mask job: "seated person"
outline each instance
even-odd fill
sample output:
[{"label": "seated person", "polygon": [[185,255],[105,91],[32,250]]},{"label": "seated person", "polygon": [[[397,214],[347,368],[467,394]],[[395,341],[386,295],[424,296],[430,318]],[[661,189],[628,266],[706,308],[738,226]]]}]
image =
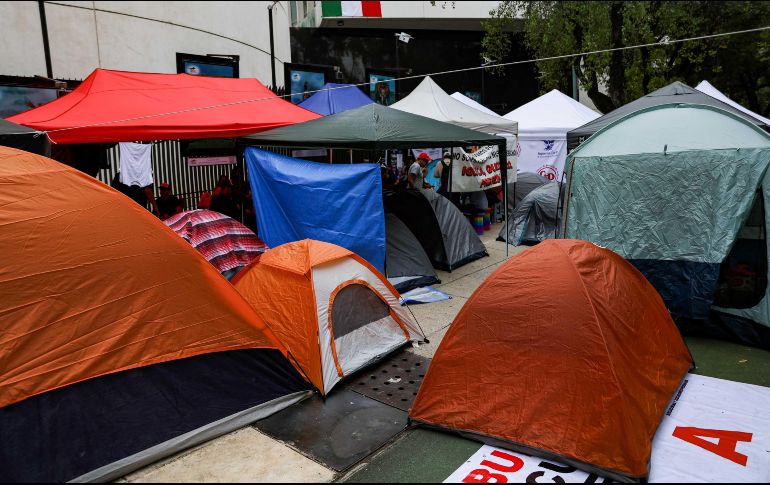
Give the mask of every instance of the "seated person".
[{"label": "seated person", "polygon": [[241,220],[241,211],[240,207],[236,202],[233,196],[233,188],[231,182],[226,178],[218,183],[218,187],[214,190],[214,195],[211,200],[209,210],[219,212],[239,221]]},{"label": "seated person", "polygon": [[169,182],[163,182],[160,186],[160,196],[157,200],[158,207],[160,214],[160,219],[163,220],[183,211],[184,205],[182,201],[171,193],[171,188]]},{"label": "seated person", "polygon": [[157,216],[159,213],[158,205],[153,192],[153,186],[149,185],[145,187],[140,187],[136,185],[129,186],[124,184],[120,181],[120,172],[118,171],[111,182],[111,186],[133,200],[146,209],[147,208],[148,201],[152,207],[151,212]]}]

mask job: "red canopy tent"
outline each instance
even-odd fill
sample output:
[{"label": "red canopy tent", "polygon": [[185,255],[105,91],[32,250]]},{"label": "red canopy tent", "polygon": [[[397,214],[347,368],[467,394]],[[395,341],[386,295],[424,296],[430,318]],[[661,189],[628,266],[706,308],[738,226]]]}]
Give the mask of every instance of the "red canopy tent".
[{"label": "red canopy tent", "polygon": [[278,97],[256,79],[236,79],[173,74],[141,73],[96,69],[79,87],[67,95],[42,106],[8,118],[9,121],[42,131],[47,131],[53,143],[65,144],[174,139],[222,138],[238,137],[273,128],[311,120],[320,116]]}]

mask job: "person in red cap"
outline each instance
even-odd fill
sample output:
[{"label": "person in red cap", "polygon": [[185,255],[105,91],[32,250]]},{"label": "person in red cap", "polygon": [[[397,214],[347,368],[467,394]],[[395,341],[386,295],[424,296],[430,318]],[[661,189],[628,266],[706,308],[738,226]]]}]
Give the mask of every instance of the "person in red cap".
[{"label": "person in red cap", "polygon": [[159,216],[161,220],[167,219],[169,217],[183,211],[183,203],[175,196],[171,194],[171,185],[167,182],[160,183],[160,196],[157,200],[157,204],[159,212]]},{"label": "person in red cap", "polygon": [[432,187],[424,179],[426,172],[426,166],[431,161],[429,156],[425,151],[418,156],[416,161],[409,167],[408,174],[408,188],[420,189],[424,188],[427,189]]}]

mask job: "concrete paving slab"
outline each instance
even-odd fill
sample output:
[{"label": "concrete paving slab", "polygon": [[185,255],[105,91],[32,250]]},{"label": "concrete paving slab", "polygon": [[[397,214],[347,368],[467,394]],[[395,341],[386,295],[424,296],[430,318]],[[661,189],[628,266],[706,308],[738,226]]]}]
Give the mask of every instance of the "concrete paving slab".
[{"label": "concrete paving slab", "polygon": [[470,274],[462,277],[446,285],[442,285],[440,290],[454,297],[470,298],[471,296],[488,277],[498,269],[502,262],[482,269]]},{"label": "concrete paving slab", "polygon": [[410,348],[408,351],[427,358],[432,358],[434,355],[446,333],[450,327],[448,324],[447,326],[434,333],[430,337],[430,343],[421,345],[417,348]]},{"label": "concrete paving slab", "polygon": [[[490,256],[479,259],[461,267],[450,273],[443,271],[437,271],[437,274],[442,283],[433,286],[440,288],[457,280],[463,277],[491,267],[496,267],[507,259],[504,254],[495,254],[495,257]],[[514,255],[516,251],[511,251],[510,256]]]},{"label": "concrete paving slab", "polygon": [[410,308],[421,328],[422,328],[429,340],[433,340],[432,335],[450,324],[465,303],[467,298],[453,296],[452,299],[435,303],[415,305],[410,305]]},{"label": "concrete paving slab", "polygon": [[124,478],[128,482],[163,483],[197,482],[216,483],[295,483],[330,482],[334,477],[334,472],[301,455],[301,454],[249,427],[221,437],[195,449],[180,454],[159,464],[151,465]]}]

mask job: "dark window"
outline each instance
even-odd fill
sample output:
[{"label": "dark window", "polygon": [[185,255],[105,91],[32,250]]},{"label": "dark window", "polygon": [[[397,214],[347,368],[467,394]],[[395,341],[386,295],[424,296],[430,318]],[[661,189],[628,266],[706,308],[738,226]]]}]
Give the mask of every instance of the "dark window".
[{"label": "dark window", "polygon": [[348,334],[372,322],[380,320],[386,317],[390,314],[389,306],[384,302],[367,286],[360,284],[352,284],[342,289],[336,296],[332,304],[332,326],[335,339]]},{"label": "dark window", "polygon": [[181,53],[177,53],[177,72],[193,75],[235,78],[239,77],[239,55],[200,55]]},{"label": "dark window", "polygon": [[766,294],[768,276],[766,230],[765,223],[765,211],[762,191],[758,191],[749,216],[746,222],[739,232],[736,242],[720,268],[720,272],[714,304],[726,308],[750,308],[757,305]]}]

